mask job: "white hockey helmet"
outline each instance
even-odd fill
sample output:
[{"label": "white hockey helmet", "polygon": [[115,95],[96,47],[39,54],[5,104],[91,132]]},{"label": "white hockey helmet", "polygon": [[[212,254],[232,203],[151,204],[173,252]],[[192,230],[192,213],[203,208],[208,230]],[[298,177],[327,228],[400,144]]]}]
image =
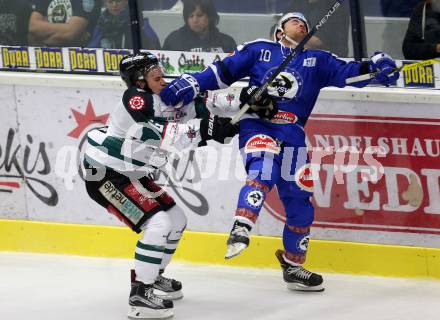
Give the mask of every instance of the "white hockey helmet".
[{"label": "white hockey helmet", "polygon": [[278,28],[282,30],[284,30],[283,28],[285,23],[289,20],[294,19],[298,19],[305,23],[306,28],[306,32],[308,33],[310,29],[308,22],[306,18],[302,13],[298,12],[289,12],[291,13],[287,13],[280,18],[278,22]]},{"label": "white hockey helmet", "polygon": [[272,40],[275,41],[280,41],[282,37],[280,37],[278,36],[278,32],[283,32],[283,31],[278,25],[277,23],[277,25],[274,29],[272,36]]}]

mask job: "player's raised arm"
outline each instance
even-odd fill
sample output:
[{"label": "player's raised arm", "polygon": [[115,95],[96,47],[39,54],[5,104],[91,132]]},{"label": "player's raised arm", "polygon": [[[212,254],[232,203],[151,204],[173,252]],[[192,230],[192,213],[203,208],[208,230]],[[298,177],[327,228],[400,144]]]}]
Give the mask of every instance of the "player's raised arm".
[{"label": "player's raised arm", "polygon": [[385,86],[388,86],[396,81],[399,77],[395,61],[387,54],[382,52],[376,51],[370,58],[369,60],[360,62],[355,61],[347,63],[330,54],[327,55],[328,59],[325,63],[325,69],[330,71],[329,77],[324,79],[321,87],[329,86],[344,87],[347,85],[358,87],[363,87],[369,84],[373,78],[379,83]]},{"label": "player's raised arm", "polygon": [[189,103],[200,93],[209,90],[214,90],[228,87],[237,80],[249,75],[250,70],[258,56],[256,43],[248,43],[237,47],[233,54],[220,61],[217,61],[207,67],[203,71],[189,74],[183,74],[178,78],[171,82],[167,87],[163,89],[160,95],[163,102],[168,105],[175,106],[181,101],[184,105]]}]

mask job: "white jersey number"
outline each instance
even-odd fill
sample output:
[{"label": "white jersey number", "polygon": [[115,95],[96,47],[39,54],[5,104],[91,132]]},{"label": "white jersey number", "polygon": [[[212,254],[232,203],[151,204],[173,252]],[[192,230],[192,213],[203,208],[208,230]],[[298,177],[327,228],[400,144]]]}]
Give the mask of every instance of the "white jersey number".
[{"label": "white jersey number", "polygon": [[260,54],[259,61],[262,61],[269,62],[271,58],[271,53],[270,51],[265,49],[261,49]]}]

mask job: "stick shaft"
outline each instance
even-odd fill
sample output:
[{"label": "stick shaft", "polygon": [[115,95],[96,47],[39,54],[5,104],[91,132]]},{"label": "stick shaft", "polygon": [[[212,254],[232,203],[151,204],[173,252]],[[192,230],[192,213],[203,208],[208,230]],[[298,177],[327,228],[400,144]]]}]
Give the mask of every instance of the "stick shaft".
[{"label": "stick shaft", "polygon": [[[398,68],[393,69],[390,73],[391,74],[397,72],[409,70],[422,67],[436,63],[440,63],[440,59],[428,59],[430,60],[426,60],[409,64],[404,65]],[[350,84],[362,81],[374,79],[377,76],[378,72],[374,72],[372,73],[364,74],[362,75],[349,78],[346,79],[346,84]]]}]

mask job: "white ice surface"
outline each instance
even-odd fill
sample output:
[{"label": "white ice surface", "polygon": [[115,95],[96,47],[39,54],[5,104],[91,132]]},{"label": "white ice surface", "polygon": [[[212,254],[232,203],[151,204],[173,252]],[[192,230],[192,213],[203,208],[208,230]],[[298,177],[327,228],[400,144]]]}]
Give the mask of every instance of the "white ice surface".
[{"label": "white ice surface", "polygon": [[[250,269],[177,263],[171,263],[165,275],[172,276],[183,282],[185,298],[175,303],[173,319],[210,320],[291,320],[436,320],[440,320],[440,281],[430,280],[415,280],[329,274],[324,274],[326,289],[323,293],[301,293],[286,290],[281,278],[281,270],[272,270]],[[73,256],[12,253],[0,253],[0,320],[117,320],[126,319],[127,304],[129,289],[129,270],[133,264],[132,260],[77,257]]]}]

